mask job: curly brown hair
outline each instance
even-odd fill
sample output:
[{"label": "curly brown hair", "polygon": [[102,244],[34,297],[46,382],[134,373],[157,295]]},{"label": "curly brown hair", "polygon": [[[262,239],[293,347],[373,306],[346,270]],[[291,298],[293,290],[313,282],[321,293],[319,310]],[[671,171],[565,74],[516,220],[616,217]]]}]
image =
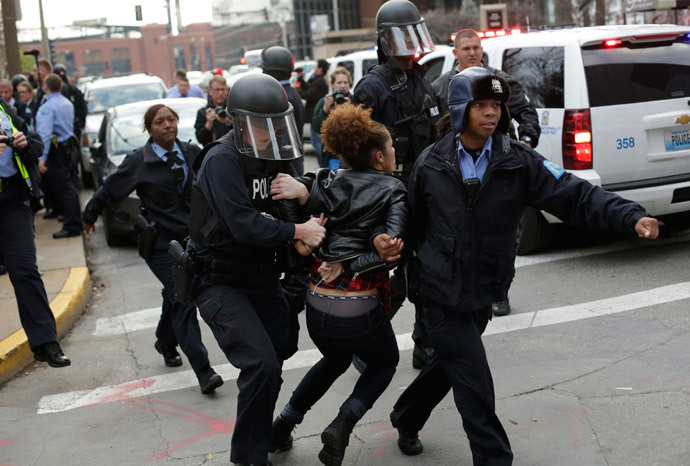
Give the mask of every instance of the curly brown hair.
[{"label": "curly brown hair", "polygon": [[321,132],[322,141],[325,149],[341,158],[350,167],[354,169],[362,169],[369,168],[372,164],[372,151],[384,151],[390,135],[388,129],[382,124],[373,120],[371,116],[371,110],[361,105],[343,104],[332,110],[322,125]]}]

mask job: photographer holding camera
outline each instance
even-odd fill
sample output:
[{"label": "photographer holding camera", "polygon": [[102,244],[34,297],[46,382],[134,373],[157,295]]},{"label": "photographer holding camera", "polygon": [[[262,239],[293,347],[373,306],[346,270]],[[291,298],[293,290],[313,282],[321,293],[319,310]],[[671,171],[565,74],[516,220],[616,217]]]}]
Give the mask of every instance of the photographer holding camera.
[{"label": "photographer holding camera", "polygon": [[206,107],[199,109],[195,123],[196,137],[201,144],[205,145],[222,137],[232,129],[232,122],[225,108],[229,89],[224,78],[218,74],[210,78],[208,90],[210,97],[209,102]]},{"label": "photographer holding camera", "polygon": [[[331,110],[338,106],[351,101],[353,96],[350,92],[350,88],[352,84],[352,78],[348,70],[344,67],[338,66],[330,76],[330,84],[333,91],[322,98],[316,105],[314,115],[311,122],[313,131],[320,133],[323,121],[327,118]],[[333,170],[339,168],[339,161],[337,157],[323,150],[322,156],[318,161],[320,168],[330,168]]]}]

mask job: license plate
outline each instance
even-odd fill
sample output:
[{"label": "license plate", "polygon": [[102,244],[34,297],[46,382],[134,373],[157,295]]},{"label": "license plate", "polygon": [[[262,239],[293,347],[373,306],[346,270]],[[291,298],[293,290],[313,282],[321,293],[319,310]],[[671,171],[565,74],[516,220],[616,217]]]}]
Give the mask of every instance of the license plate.
[{"label": "license plate", "polygon": [[681,150],[686,149],[690,149],[690,129],[681,129],[677,130],[668,130],[664,131],[664,135],[666,148],[667,151]]}]

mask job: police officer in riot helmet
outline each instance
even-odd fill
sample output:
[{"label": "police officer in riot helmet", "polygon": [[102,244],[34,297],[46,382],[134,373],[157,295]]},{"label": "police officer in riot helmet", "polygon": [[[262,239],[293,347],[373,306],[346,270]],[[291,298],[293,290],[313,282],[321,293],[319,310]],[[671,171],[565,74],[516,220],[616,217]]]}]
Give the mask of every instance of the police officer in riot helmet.
[{"label": "police officer in riot helmet", "polygon": [[195,253],[197,281],[195,300],[203,319],[209,326],[230,363],[240,370],[237,417],[231,444],[231,461],[235,463],[266,464],[271,441],[272,416],[281,383],[281,363],[297,350],[290,346],[290,320],[288,304],[278,279],[277,251],[294,240],[301,240],[311,247],[317,247],[325,237],[324,218],[313,218],[304,223],[279,220],[285,214],[269,194],[270,181],[280,172],[292,174],[291,161],[302,156],[302,147],[293,116],[293,110],[280,83],[266,74],[242,77],[234,84],[228,96],[227,110],[232,114],[233,129],[221,139],[206,146],[194,162],[199,177],[193,188],[188,252]]},{"label": "police officer in riot helmet", "polygon": [[[294,69],[294,56],[287,48],[280,46],[273,46],[263,50],[261,56],[263,73],[273,77],[278,80],[285,90],[289,103],[293,106],[294,118],[297,126],[300,139],[302,142],[302,131],[305,120],[305,107],[297,91],[292,85],[290,81],[291,76]],[[300,177],[304,172],[304,163],[301,157],[293,160],[293,166]]]},{"label": "police officer in riot helmet", "polygon": [[[376,17],[379,65],[371,69],[358,83],[354,90],[354,104],[362,103],[372,109],[372,118],[392,129],[395,136],[394,144],[396,155],[396,174],[406,183],[419,154],[435,140],[434,128],[439,116],[439,108],[436,94],[426,75],[427,68],[415,60],[435,49],[423,19],[415,5],[407,0],[389,0],[379,8]],[[413,354],[413,367],[422,368],[433,352],[419,317],[413,335],[415,346]],[[391,281],[393,309],[398,310],[405,298],[405,279],[400,265]],[[375,242],[376,248],[383,257],[399,254],[391,242]]]}]

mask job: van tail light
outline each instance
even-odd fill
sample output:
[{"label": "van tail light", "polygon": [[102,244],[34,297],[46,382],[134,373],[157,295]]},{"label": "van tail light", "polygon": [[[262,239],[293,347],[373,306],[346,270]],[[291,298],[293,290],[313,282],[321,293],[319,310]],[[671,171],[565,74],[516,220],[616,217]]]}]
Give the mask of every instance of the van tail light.
[{"label": "van tail light", "polygon": [[579,170],[593,168],[592,147],[592,133],[590,109],[565,110],[562,137],[562,146],[563,162],[564,168]]}]

